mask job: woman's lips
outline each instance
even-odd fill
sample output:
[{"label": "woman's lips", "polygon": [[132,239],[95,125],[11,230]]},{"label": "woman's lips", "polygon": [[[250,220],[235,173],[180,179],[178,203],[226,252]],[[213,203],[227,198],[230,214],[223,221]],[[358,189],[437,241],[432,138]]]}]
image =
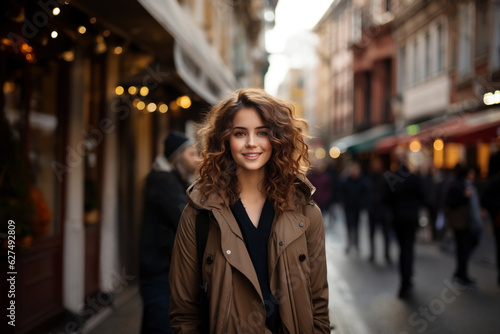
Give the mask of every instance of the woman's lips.
[{"label": "woman's lips", "polygon": [[262,153],[244,153],[243,155],[246,159],[253,160],[257,159]]}]

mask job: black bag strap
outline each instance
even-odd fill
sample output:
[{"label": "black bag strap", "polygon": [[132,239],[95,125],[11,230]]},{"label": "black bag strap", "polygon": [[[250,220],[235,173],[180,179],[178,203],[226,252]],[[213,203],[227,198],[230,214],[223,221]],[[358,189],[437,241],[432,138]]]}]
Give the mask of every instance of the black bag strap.
[{"label": "black bag strap", "polygon": [[209,309],[207,293],[207,283],[203,281],[202,269],[203,267],[203,257],[205,250],[208,237],[210,223],[209,214],[207,210],[198,210],[196,217],[196,238],[197,248],[198,262],[200,281],[199,301],[200,309],[201,329],[201,333],[209,333]]}]

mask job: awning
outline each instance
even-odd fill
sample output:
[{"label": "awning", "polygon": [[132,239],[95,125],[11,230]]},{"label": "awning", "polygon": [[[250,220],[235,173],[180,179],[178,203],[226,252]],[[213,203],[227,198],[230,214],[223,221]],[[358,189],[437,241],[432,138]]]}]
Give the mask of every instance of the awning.
[{"label": "awning", "polygon": [[381,138],[395,134],[394,133],[394,126],[386,124],[384,125],[379,125],[362,132],[350,135],[337,140],[332,143],[330,147],[338,147],[342,153],[348,150],[354,153],[358,153],[371,150],[375,148],[376,141]]},{"label": "awning", "polygon": [[174,60],[175,66],[179,74],[188,85],[198,94],[211,104],[215,104],[222,94],[235,90],[240,86],[238,82],[230,70],[224,63],[219,55],[208,42],[204,34],[193,22],[192,18],[185,12],[177,1],[173,0],[137,0],[160,25],[174,37]]},{"label": "awning", "polygon": [[377,141],[376,145],[377,151],[386,151],[391,149],[400,144],[405,144],[415,140],[422,142],[431,142],[439,138],[449,142],[456,142],[466,144],[474,144],[480,142],[494,142],[500,134],[500,108],[496,108],[480,112],[462,114],[444,119],[428,127],[421,129],[419,133],[411,136],[405,133],[384,138]]}]

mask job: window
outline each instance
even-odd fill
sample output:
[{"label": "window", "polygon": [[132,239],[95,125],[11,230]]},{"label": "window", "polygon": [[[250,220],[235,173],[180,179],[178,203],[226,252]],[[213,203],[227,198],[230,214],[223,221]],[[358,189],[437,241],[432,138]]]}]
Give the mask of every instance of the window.
[{"label": "window", "polygon": [[491,32],[492,30],[492,34],[491,63],[491,67],[496,70],[500,68],[500,1],[493,1],[493,12],[492,27]]},{"label": "window", "polygon": [[488,48],[487,42],[488,32],[488,25],[486,8],[485,4],[477,5],[476,14],[476,34],[475,38],[476,42],[475,49],[475,57],[477,58],[486,57]]},{"label": "window", "polygon": [[414,85],[418,80],[418,41],[416,37],[413,44],[412,72],[411,80]]},{"label": "window", "polygon": [[431,73],[431,50],[430,35],[428,31],[425,35],[424,58],[424,78],[429,78]]},{"label": "window", "polygon": [[459,39],[458,62],[458,74],[461,76],[465,76],[470,74],[472,70],[471,52],[472,48],[471,31],[472,33],[472,20],[471,15],[472,7],[470,3],[465,4],[459,4]]},{"label": "window", "polygon": [[436,51],[437,69],[436,67],[437,73],[441,73],[444,69],[444,61],[446,53],[445,54],[445,49],[444,40],[445,42],[443,24],[439,24],[437,27],[437,44]]},{"label": "window", "polygon": [[16,220],[16,230],[18,241],[27,238],[35,240],[58,234],[58,215],[60,207],[60,181],[51,164],[59,159],[60,145],[58,141],[60,125],[57,113],[61,90],[59,80],[59,64],[54,61],[48,61],[40,65],[29,63],[22,59],[6,54],[1,63],[1,79],[4,108],[0,112],[4,113],[7,123],[2,128],[2,141],[6,139],[7,147],[13,151],[1,152],[2,156],[7,155],[8,161],[0,164],[3,175],[9,182],[0,183],[0,209],[2,218],[12,219]]},{"label": "window", "polygon": [[403,45],[399,50],[398,63],[398,93],[400,93],[405,89],[406,85],[406,49]]}]

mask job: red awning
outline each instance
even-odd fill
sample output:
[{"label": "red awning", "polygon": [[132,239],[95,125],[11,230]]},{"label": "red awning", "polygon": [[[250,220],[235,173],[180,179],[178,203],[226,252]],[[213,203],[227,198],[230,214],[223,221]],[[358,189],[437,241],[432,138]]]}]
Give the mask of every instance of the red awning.
[{"label": "red awning", "polygon": [[496,108],[481,112],[464,114],[452,117],[440,123],[421,129],[419,133],[412,136],[405,133],[384,138],[378,141],[375,146],[378,151],[387,151],[395,147],[399,144],[405,144],[415,140],[422,142],[432,142],[438,138],[442,139],[446,142],[456,142],[466,144],[472,144],[494,142],[500,134],[500,108]]}]

